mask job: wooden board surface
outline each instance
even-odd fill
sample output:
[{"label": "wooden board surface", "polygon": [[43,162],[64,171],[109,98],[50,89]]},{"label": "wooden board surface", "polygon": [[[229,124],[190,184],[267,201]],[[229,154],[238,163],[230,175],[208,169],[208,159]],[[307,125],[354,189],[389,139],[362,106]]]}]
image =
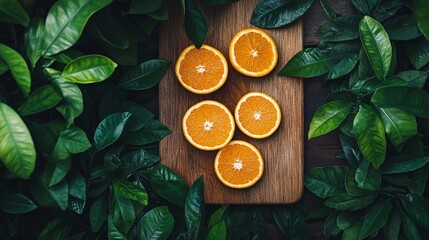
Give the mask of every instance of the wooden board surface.
[{"label": "wooden board surface", "polygon": [[[279,52],[279,63],[272,73],[262,78],[252,78],[241,75],[230,66],[230,70],[227,82],[221,89],[208,95],[197,95],[187,91],[179,83],[174,74],[174,64],[181,51],[191,44],[184,31],[183,16],[179,1],[171,1],[177,4],[170,9],[170,19],[162,24],[160,31],[160,43],[159,48],[160,58],[170,60],[172,64],[159,87],[159,100],[160,120],[172,130],[171,134],[161,141],[160,146],[161,162],[171,168],[184,178],[189,185],[199,176],[204,175],[206,203],[255,204],[279,204],[296,202],[301,197],[303,189],[303,84],[302,79],[276,76],[278,72],[292,56],[302,49],[302,24],[301,19],[289,27],[267,31],[277,43]],[[239,139],[251,142],[260,150],[265,160],[265,173],[258,183],[247,189],[237,190],[226,187],[218,180],[214,172],[213,163],[216,152],[207,152],[196,149],[187,142],[183,136],[181,126],[181,119],[188,108],[199,101],[210,99],[222,102],[232,111],[240,98],[249,91],[259,91],[267,93],[279,102],[282,112],[282,122],[276,133],[267,139],[255,140],[244,135],[237,129],[234,139]],[[228,45],[234,34],[245,28],[251,27],[250,18],[258,0],[243,0],[226,6],[206,8],[205,13],[209,26],[206,43],[218,49],[227,57],[228,53]]]}]

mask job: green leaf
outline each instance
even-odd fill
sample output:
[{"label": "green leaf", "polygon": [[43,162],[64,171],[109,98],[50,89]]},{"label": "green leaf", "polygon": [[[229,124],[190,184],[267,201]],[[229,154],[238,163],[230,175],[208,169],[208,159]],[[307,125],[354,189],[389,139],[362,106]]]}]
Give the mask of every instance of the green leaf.
[{"label": "green leaf", "polygon": [[376,170],[383,164],[386,156],[386,150],[387,146],[383,123],[374,110],[368,105],[363,104],[359,106],[359,110],[354,120],[353,125],[353,129],[355,133],[358,145],[365,159],[373,165]]},{"label": "green leaf", "polygon": [[26,30],[24,36],[24,45],[26,53],[33,67],[34,68],[37,61],[38,61],[42,54],[43,49],[42,48],[43,39],[45,28],[45,24],[43,19],[39,17],[34,17],[31,21],[29,26]]},{"label": "green leaf", "polygon": [[0,209],[4,212],[12,214],[17,214],[24,213],[32,211],[38,207],[29,199],[29,198],[24,195],[17,193],[15,194],[11,194],[0,197]]},{"label": "green leaf", "polygon": [[333,101],[325,104],[317,109],[310,124],[310,128],[308,132],[308,139],[323,135],[337,128],[345,119],[352,109],[352,103],[343,101]]},{"label": "green leaf", "polygon": [[154,114],[152,113],[148,110],[140,105],[133,102],[126,102],[121,104],[121,107],[122,111],[131,113],[131,116],[128,121],[126,125],[126,131],[130,132],[135,131],[137,131],[141,129],[150,121],[154,118]]},{"label": "green leaf", "polygon": [[130,37],[126,30],[119,23],[111,14],[112,10],[110,6],[101,10],[95,14],[89,21],[87,26],[90,33],[97,38],[104,44],[110,47],[117,48],[118,50],[130,48]]},{"label": "green leaf", "polygon": [[385,226],[388,220],[389,214],[392,208],[392,203],[391,205],[390,200],[386,200],[384,201],[375,203],[370,207],[366,213],[359,235],[359,239],[364,239],[370,236],[375,233],[383,227]]},{"label": "green leaf", "polygon": [[411,87],[399,86],[394,86],[390,87],[385,87],[377,89],[372,97],[371,102],[377,106],[381,108],[397,108],[407,112],[414,115],[421,117],[429,117],[429,94],[423,90]]},{"label": "green leaf", "polygon": [[[47,57],[45,58],[50,59],[52,59],[60,63],[62,63],[66,65],[73,61],[74,60],[80,57],[83,57],[84,55],[83,53],[78,50],[73,48],[70,48],[66,50],[57,54]],[[62,74],[60,72],[58,77]]]},{"label": "green leaf", "polygon": [[109,215],[108,220],[108,240],[125,240],[127,239],[118,229],[115,225],[114,220],[113,220],[111,215]]},{"label": "green leaf", "polygon": [[399,237],[401,221],[399,210],[393,207],[390,213],[386,224],[384,228],[383,229],[383,233],[386,239],[395,239],[395,240],[399,239]]},{"label": "green leaf", "polygon": [[317,204],[308,214],[307,219],[309,220],[325,218],[329,216],[332,212],[332,209],[331,209],[327,207],[323,204],[323,201],[321,201],[317,203]]},{"label": "green leaf", "polygon": [[337,223],[337,219],[339,212],[333,212],[327,217],[324,223],[323,229],[323,233],[325,236],[325,238],[329,239],[330,236],[336,236],[342,230],[338,228]]},{"label": "green leaf", "polygon": [[425,190],[429,175],[429,165],[424,166],[426,167],[421,168],[414,172],[412,179],[413,179],[412,183],[408,185],[407,186],[411,193],[421,196],[422,196]]},{"label": "green leaf", "polygon": [[184,18],[185,30],[188,37],[194,44],[197,49],[201,47],[205,40],[208,29],[207,22],[201,10],[199,9],[194,0],[184,0],[185,4],[184,5],[184,13],[185,11]]},{"label": "green leaf", "polygon": [[51,158],[55,160],[63,160],[69,157],[73,154],[80,153],[85,151],[89,149],[91,145],[87,137],[85,132],[81,129],[75,126],[69,128],[62,131],[56,143],[51,155]]},{"label": "green leaf", "polygon": [[422,239],[420,235],[418,227],[417,227],[415,222],[405,213],[401,210],[401,215],[402,227],[403,233],[406,238],[406,239],[413,240],[420,240]]},{"label": "green leaf", "polygon": [[188,187],[182,178],[170,169],[164,165],[160,164],[153,169],[150,174],[150,183],[155,192],[162,197],[167,200],[177,205],[178,206],[183,207],[185,202],[186,195],[188,191]]},{"label": "green leaf", "polygon": [[225,221],[222,220],[222,221],[216,224],[211,227],[209,232],[206,238],[204,239],[209,240],[226,240],[227,238],[227,229]]},{"label": "green leaf", "polygon": [[413,0],[411,1],[412,5],[413,15],[415,19],[420,30],[428,41],[429,41],[429,4],[427,1],[423,0]]},{"label": "green leaf", "polygon": [[388,1],[380,1],[377,5],[372,11],[371,15],[379,21],[382,22],[394,16],[399,9],[405,5],[410,5],[402,0],[392,0]]},{"label": "green leaf", "polygon": [[121,179],[117,179],[112,182],[113,187],[116,191],[124,197],[125,197],[129,199],[137,201],[141,203],[146,206],[148,203],[148,195],[145,189],[127,181]]},{"label": "green leaf", "polygon": [[366,78],[373,77],[373,72],[371,68],[371,64],[370,63],[367,55],[365,52],[364,48],[363,47],[360,49],[359,56],[358,75],[357,77],[360,79],[364,79]]},{"label": "green leaf", "polygon": [[272,0],[260,0],[254,10],[250,22],[251,24],[261,28],[277,28],[282,27],[293,22],[302,15],[309,9],[313,2],[313,0],[306,0],[302,1],[294,0],[282,0],[278,1]]},{"label": "green leaf", "polygon": [[356,171],[355,179],[358,184],[358,187],[362,189],[370,190],[374,191],[378,190],[381,186],[382,178],[380,171],[375,169],[371,166],[369,162],[364,160]]},{"label": "green leaf", "polygon": [[317,32],[317,35],[320,37],[320,41],[325,42],[335,42],[346,41],[356,39],[359,37],[359,31],[358,29],[359,23],[363,16],[357,15],[352,15],[350,16],[344,16],[338,17],[333,20],[322,25]]},{"label": "green leaf", "polygon": [[0,43],[0,59],[2,58],[4,60],[17,84],[25,96],[29,96],[31,84],[31,79],[29,70],[27,64],[22,56],[18,52],[11,48],[5,45]]},{"label": "green leaf", "polygon": [[162,78],[170,65],[170,61],[159,59],[155,59],[144,62],[138,66],[126,72],[125,74],[119,83],[119,87],[130,90],[144,90],[152,87],[156,85]]},{"label": "green leaf", "polygon": [[27,27],[30,21],[30,19],[27,13],[18,0],[0,0],[0,22],[5,22],[15,24],[19,24],[25,27]]},{"label": "green leaf", "polygon": [[351,0],[351,1],[358,11],[359,10],[362,14],[366,15],[369,15],[372,9],[376,6],[379,1],[380,0]]},{"label": "green leaf", "polygon": [[101,150],[106,147],[114,143],[121,135],[131,114],[127,112],[121,113],[115,113],[108,116],[100,122],[95,132],[94,137],[95,145],[97,150]]},{"label": "green leaf", "polygon": [[336,222],[338,227],[342,230],[344,230],[351,226],[358,224],[362,220],[362,216],[359,214],[354,213],[356,212],[350,211],[339,212]]},{"label": "green leaf", "polygon": [[71,223],[68,223],[64,220],[58,217],[56,218],[55,218],[47,224],[45,226],[42,231],[38,237],[38,240],[55,240],[66,239],[67,237],[70,233],[73,227]]},{"label": "green leaf", "polygon": [[138,150],[134,151],[128,153],[120,158],[121,160],[121,164],[120,168],[124,171],[128,173],[139,170],[139,169],[148,167],[152,166],[160,161],[160,157],[157,155],[143,149]]},{"label": "green leaf", "polygon": [[349,90],[340,90],[342,91],[332,92],[327,96],[326,101],[326,102],[339,101],[337,100],[348,102],[354,102],[357,100],[357,96],[354,94]]},{"label": "green leaf", "polygon": [[67,179],[69,183],[69,195],[78,199],[82,200],[86,200],[86,195],[87,187],[86,180],[79,171],[72,169],[67,177]]},{"label": "green leaf", "polygon": [[82,93],[79,87],[74,83],[65,81],[61,79],[57,78],[52,80],[52,81],[65,100],[57,106],[57,110],[63,115],[69,126],[73,123],[75,118],[81,114],[83,110],[83,98]]},{"label": "green leaf", "polygon": [[412,41],[408,41],[407,44],[407,50],[408,56],[413,66],[418,70],[429,63],[429,43],[425,38],[421,37],[417,39]]},{"label": "green leaf", "polygon": [[324,198],[333,196],[345,193],[346,191],[344,187],[344,181],[347,168],[343,166],[327,166],[325,167],[317,167],[310,170],[304,177],[304,184],[309,190],[320,198]]},{"label": "green leaf", "polygon": [[159,121],[154,119],[151,120],[151,121],[146,124],[143,128],[138,131],[134,132],[128,132],[123,141],[127,144],[130,145],[143,145],[160,141],[161,140],[166,136],[172,132]]},{"label": "green leaf", "polygon": [[90,211],[89,219],[91,224],[91,228],[93,232],[98,232],[103,226],[108,216],[108,202],[104,195],[95,199],[95,200],[91,206]]},{"label": "green leaf", "polygon": [[325,19],[330,20],[328,21],[332,21],[336,18],[339,17],[339,13],[338,15],[329,5],[327,1],[328,0],[320,0],[320,4],[322,8]]},{"label": "green leaf", "polygon": [[184,207],[184,212],[186,227],[187,225],[189,239],[193,240],[200,239],[200,234],[202,234],[202,225],[204,221],[204,185],[203,178],[202,176],[196,180],[191,187],[186,195]]},{"label": "green leaf", "polygon": [[69,187],[68,182],[64,179],[57,184],[50,187],[46,186],[42,183],[43,187],[46,188],[46,189],[50,196],[55,202],[61,210],[63,210],[67,209],[69,199],[68,195],[69,191]]},{"label": "green leaf", "polygon": [[361,152],[360,151],[356,141],[354,138],[347,136],[343,134],[340,134],[340,139],[342,147],[344,154],[350,168],[355,169],[357,169],[364,158]]},{"label": "green leaf", "polygon": [[371,204],[375,199],[378,195],[369,195],[360,197],[356,197],[352,196],[347,193],[342,193],[344,194],[337,195],[329,198],[325,201],[325,205],[328,207],[335,209],[342,210],[356,210],[365,208]]},{"label": "green leaf", "polygon": [[221,5],[231,3],[233,2],[237,2],[239,0],[203,0],[203,2],[207,5]]},{"label": "green leaf", "polygon": [[151,13],[159,9],[162,5],[162,1],[158,0],[132,0],[131,3],[128,13],[129,14],[146,14]]},{"label": "green leaf", "polygon": [[104,56],[100,55],[87,55],[85,56],[79,57],[73,60],[66,66],[61,74],[61,78],[67,81],[82,84],[87,84],[100,82],[105,80],[110,77],[117,65],[117,64],[108,58]]},{"label": "green leaf", "polygon": [[401,195],[400,198],[402,204],[405,211],[412,220],[418,225],[428,230],[429,226],[429,203],[422,197],[411,193],[406,195]]},{"label": "green leaf", "polygon": [[276,223],[285,237],[288,239],[309,239],[309,228],[304,215],[302,211],[300,210],[299,206],[277,206],[273,208],[273,216]]},{"label": "green leaf", "polygon": [[391,40],[400,40],[404,41],[414,39],[420,36],[421,34],[416,22],[412,15],[403,15],[391,19],[384,24],[385,29],[389,36]]},{"label": "green leaf", "polygon": [[379,22],[368,16],[366,16],[359,22],[359,28],[360,36],[362,43],[364,49],[373,70],[378,79],[383,80],[385,79],[389,71],[391,63],[392,57],[392,47],[388,35],[381,24]]},{"label": "green leaf", "polygon": [[350,169],[350,167],[347,171],[345,181],[344,180],[345,187],[348,193],[352,196],[358,197],[365,196],[371,194],[371,191],[366,190],[359,187],[358,184],[358,183],[355,178],[356,174],[356,170]]},{"label": "green leaf", "polygon": [[145,214],[139,223],[138,228],[138,239],[143,240],[163,240],[168,238],[172,231],[174,226],[174,220],[173,216],[165,205],[160,207],[156,207]]},{"label": "green leaf", "polygon": [[52,84],[49,84],[39,88],[32,93],[21,106],[18,111],[21,116],[26,116],[45,111],[52,108],[58,104],[63,98],[55,89]]},{"label": "green leaf", "polygon": [[113,221],[114,226],[116,226],[121,232],[122,233],[126,233],[129,231],[133,224],[136,218],[134,208],[130,200],[129,199],[124,197],[116,191],[113,191],[113,198],[110,213],[110,215]]},{"label": "green leaf", "polygon": [[4,103],[0,103],[0,160],[8,170],[17,176],[24,179],[28,179],[35,168],[36,154],[33,141],[26,125],[15,111]]},{"label": "green leaf", "polygon": [[85,208],[86,204],[86,200],[84,200],[70,196],[68,203],[68,209],[80,215],[82,215],[83,212]]},{"label": "green leaf", "polygon": [[337,55],[329,55],[325,52],[317,48],[307,48],[297,53],[297,54],[292,57],[284,67],[278,74],[279,75],[293,76],[300,77],[308,78],[322,75],[329,72],[337,63],[341,58]]},{"label": "green leaf", "polygon": [[225,220],[225,216],[228,214],[229,210],[229,206],[227,205],[225,206],[223,206],[217,209],[211,216],[208,223],[208,227],[210,228],[224,220]]},{"label": "green leaf", "polygon": [[353,225],[345,229],[343,233],[342,240],[359,240],[359,238],[358,237],[362,227],[362,223],[358,223],[358,224]]},{"label": "green leaf", "polygon": [[0,75],[1,75],[8,71],[9,69],[8,65],[0,58]]},{"label": "green leaf", "polygon": [[348,54],[329,71],[327,77],[329,79],[336,79],[345,75],[349,73],[353,70],[356,65],[358,61],[358,54],[356,53],[354,54]]},{"label": "green leaf", "polygon": [[80,37],[85,26],[88,20],[92,14],[111,3],[113,0],[101,0],[97,1],[87,0],[60,0],[53,4],[48,13],[45,24],[44,40],[42,46],[44,56],[51,56],[67,49],[74,45]]},{"label": "green leaf", "polygon": [[425,84],[428,77],[428,73],[423,71],[407,70],[409,71],[404,71],[397,74],[397,77],[399,77],[405,80],[409,83],[409,86],[419,88],[423,88]]},{"label": "green leaf", "polygon": [[42,179],[45,184],[49,187],[59,183],[60,182],[65,178],[69,171],[71,166],[71,159],[65,159],[61,161],[53,161],[51,160],[47,162],[44,171],[42,175]]}]

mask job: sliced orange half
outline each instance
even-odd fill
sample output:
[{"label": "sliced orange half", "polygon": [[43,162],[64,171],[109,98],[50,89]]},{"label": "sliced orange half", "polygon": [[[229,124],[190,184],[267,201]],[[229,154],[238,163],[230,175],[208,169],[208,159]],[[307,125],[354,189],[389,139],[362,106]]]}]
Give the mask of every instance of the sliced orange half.
[{"label": "sliced orange half", "polygon": [[239,72],[247,76],[256,77],[264,76],[271,72],[276,66],[278,59],[278,54],[277,47],[272,37],[262,30],[255,28],[248,28],[237,33],[233,38],[229,46],[229,56],[232,66]]},{"label": "sliced orange half", "polygon": [[277,130],[280,124],[281,120],[281,112],[279,104],[273,98],[268,95],[264,93],[258,92],[250,92],[242,97],[237,104],[235,110],[235,117],[236,123],[238,127],[242,132],[250,137],[258,139],[269,137],[271,135]]},{"label": "sliced orange half", "polygon": [[216,174],[220,181],[227,186],[238,189],[250,187],[256,183],[261,177],[264,171],[264,161],[260,152],[255,146],[247,142],[239,140],[232,141],[225,147],[218,152],[216,156],[214,166]]},{"label": "sliced orange half", "polygon": [[204,44],[199,50],[193,44],[182,51],[176,63],[175,68],[176,77],[184,88],[196,94],[207,94],[215,91],[221,87],[226,81],[228,74],[228,64],[223,54],[218,50],[213,47]]},{"label": "sliced orange half", "polygon": [[235,124],[233,116],[226,106],[218,102],[210,100],[205,100],[194,105],[188,109],[183,118],[182,125],[184,136],[192,145],[201,150],[217,150],[226,146],[231,140],[234,134],[235,128]]}]

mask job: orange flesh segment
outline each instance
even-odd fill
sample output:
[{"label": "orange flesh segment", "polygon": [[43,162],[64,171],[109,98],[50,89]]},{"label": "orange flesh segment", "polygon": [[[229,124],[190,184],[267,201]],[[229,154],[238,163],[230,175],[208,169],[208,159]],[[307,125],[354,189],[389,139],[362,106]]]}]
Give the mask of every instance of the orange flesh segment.
[{"label": "orange flesh segment", "polygon": [[244,101],[238,111],[239,120],[243,128],[244,128],[251,133],[257,135],[263,135],[265,134],[275,127],[277,119],[277,110],[271,102],[264,98],[260,96],[251,96]]}]

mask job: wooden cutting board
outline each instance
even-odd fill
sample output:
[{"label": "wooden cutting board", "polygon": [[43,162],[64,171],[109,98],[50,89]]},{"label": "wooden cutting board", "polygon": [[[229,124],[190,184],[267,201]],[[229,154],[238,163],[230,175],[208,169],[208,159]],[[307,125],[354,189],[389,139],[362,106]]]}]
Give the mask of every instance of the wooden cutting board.
[{"label": "wooden cutting board", "polygon": [[[298,201],[302,194],[303,188],[303,83],[301,79],[281,76],[276,75],[291,57],[302,49],[303,45],[301,20],[284,28],[272,30],[266,30],[273,38],[278,46],[279,54],[279,63],[272,73],[262,78],[252,78],[239,74],[230,65],[228,79],[224,86],[215,92],[207,95],[196,95],[184,89],[175,77],[174,66],[176,60],[183,49],[191,44],[186,35],[184,28],[183,14],[179,0],[169,1],[170,6],[170,19],[162,24],[160,31],[159,57],[171,61],[172,65],[160,83],[159,88],[159,110],[160,120],[172,130],[171,134],[161,141],[160,146],[161,162],[171,168],[184,178],[190,186],[199,176],[204,175],[205,199],[206,203],[253,204],[275,204],[292,203]],[[282,112],[282,122],[278,130],[271,137],[260,140],[255,140],[246,136],[237,128],[234,138],[247,141],[255,145],[261,152],[265,160],[265,171],[263,176],[257,184],[247,189],[242,190],[232,189],[223,185],[216,177],[213,166],[216,151],[207,152],[196,149],[187,142],[182,134],[181,121],[184,114],[189,107],[200,101],[208,99],[216,100],[223,103],[233,112],[235,105],[242,96],[251,91],[261,91],[270,95],[279,102]],[[206,7],[204,11],[208,24],[209,29],[205,43],[219,49],[228,60],[228,45],[234,34],[245,28],[252,27],[250,20],[258,0],[242,0],[225,6]]]}]

